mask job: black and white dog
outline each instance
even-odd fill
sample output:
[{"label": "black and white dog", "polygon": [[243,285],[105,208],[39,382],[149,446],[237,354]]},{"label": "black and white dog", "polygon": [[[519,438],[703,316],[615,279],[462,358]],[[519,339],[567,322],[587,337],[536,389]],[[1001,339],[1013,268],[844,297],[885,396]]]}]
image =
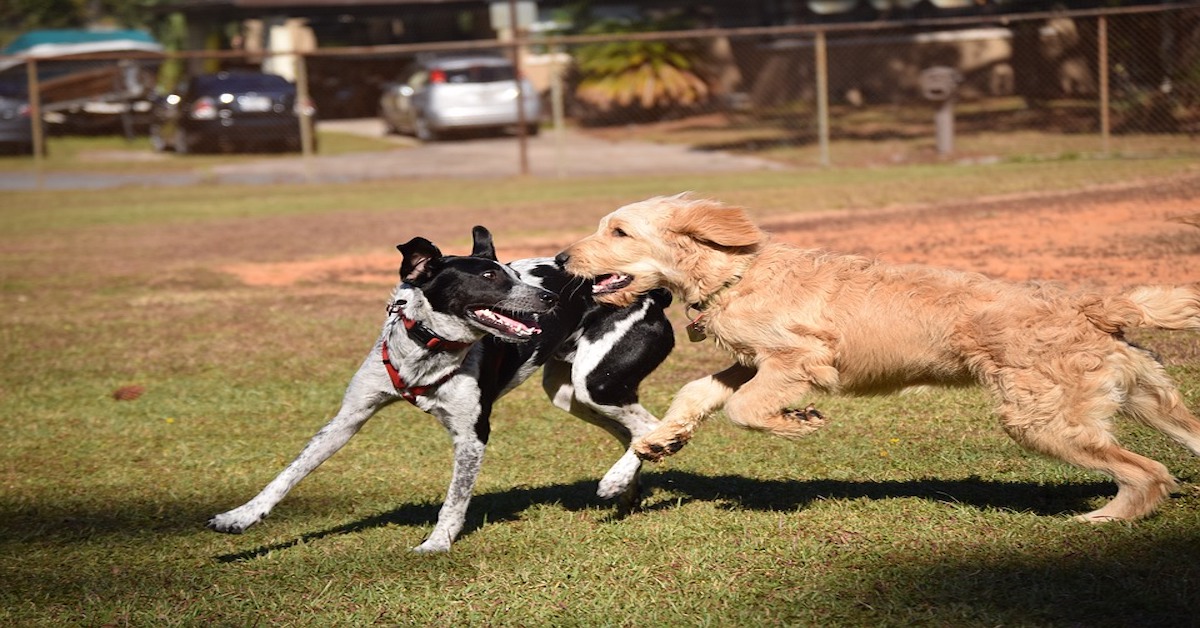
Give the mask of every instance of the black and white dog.
[{"label": "black and white dog", "polygon": [[638,403],[638,386],[673,350],[674,334],[664,312],[672,297],[666,292],[652,292],[628,308],[618,309],[593,303],[590,283],[567,275],[551,258],[530,258],[506,265],[498,263],[491,235],[485,228],[475,226],[471,256],[445,256],[428,240],[419,237],[397,247],[402,252],[401,280],[394,291],[380,338],[348,385],[340,410],[310,441],[296,459],[248,503],[209,519],[207,526],[220,532],[240,533],[263,518],[300,481],[341,448],[381,408],[403,398],[436,417],[452,436],[454,452],[452,479],[432,533],[415,551],[424,552],[448,551],[461,530],[490,431],[489,419],[493,403],[544,366],[543,385],[554,405],[606,430],[620,441],[626,452],[600,481],[598,493],[603,499],[618,497],[621,509],[633,509],[640,499],[640,461],[628,447],[631,441],[653,430],[659,421]]}]

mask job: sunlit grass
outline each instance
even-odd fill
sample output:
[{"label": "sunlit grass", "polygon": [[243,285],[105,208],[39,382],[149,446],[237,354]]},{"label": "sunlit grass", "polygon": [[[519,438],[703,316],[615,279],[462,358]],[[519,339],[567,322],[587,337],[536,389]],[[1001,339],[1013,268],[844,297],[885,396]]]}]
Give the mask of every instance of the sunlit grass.
[{"label": "sunlit grass", "polygon": [[520,204],[535,203],[531,211],[545,216],[547,225],[559,230],[569,224],[577,224],[581,233],[592,228],[589,222],[618,205],[654,195],[691,191],[751,207],[758,215],[944,202],[956,199],[1074,189],[1092,185],[1117,184],[1198,171],[1197,161],[1184,156],[1149,159],[1084,159],[965,164],[925,164],[882,169],[839,168],[824,170],[646,177],[588,178],[538,181],[537,186],[520,179],[453,182],[452,186],[409,180],[373,181],[339,184],[183,186],[84,190],[6,192],[0,227],[7,233],[102,225],[160,224],[220,220],[240,217],[303,214],[335,210],[378,212],[446,206],[458,209],[505,210]]},{"label": "sunlit grass", "polygon": [[[326,217],[342,231],[379,213],[401,232],[466,232],[480,215],[510,237],[530,234],[503,219],[520,214],[524,225],[582,235],[608,207],[651,194],[690,189],[751,205],[764,217],[827,208],[922,202],[1042,189],[1069,189],[1190,171],[1185,161],[1080,161],[920,167],[890,170],[529,182],[380,183],[323,186],[205,187],[7,194],[0,208],[0,418],[5,430],[0,469],[0,625],[520,625],[873,625],[1188,625],[1199,612],[1200,462],[1151,430],[1121,422],[1119,434],[1131,447],[1166,464],[1184,483],[1156,517],[1133,524],[1082,526],[1068,516],[1098,506],[1115,491],[1105,478],[1027,453],[1002,434],[983,394],[971,389],[860,399],[815,397],[831,423],[825,430],[794,443],[737,430],[718,417],[680,454],[647,470],[645,511],[619,521],[594,495],[597,480],[620,453],[611,437],[551,407],[534,381],[496,405],[492,439],[464,534],[448,556],[419,556],[408,552],[430,531],[450,475],[450,440],[434,419],[403,403],[386,408],[345,448],[283,501],[266,522],[237,537],[205,531],[204,520],[249,498],[291,459],[336,409],[345,385],[378,333],[387,284],[305,283],[288,287],[247,287],[219,269],[226,262],[342,254],[370,245],[314,230],[303,217]],[[681,384],[726,362],[710,344],[689,344],[680,332],[677,352],[643,386],[643,403],[660,415]],[[1162,353],[1191,407],[1200,406],[1197,334],[1151,334],[1136,340]],[[137,401],[115,401],[110,393],[125,384],[145,387]]]},{"label": "sunlit grass", "polygon": [[[45,172],[77,172],[123,174],[167,173],[194,171],[217,165],[266,159],[279,159],[294,158],[296,153],[260,152],[217,153],[179,155],[169,152],[160,154],[153,152],[148,136],[141,132],[130,139],[118,134],[94,135],[50,135],[47,139],[46,155],[40,165]],[[402,150],[403,146],[386,140],[336,132],[320,132],[317,137],[319,154],[326,155],[393,150]],[[38,164],[29,156],[8,155],[0,157],[0,172],[34,171]]]}]

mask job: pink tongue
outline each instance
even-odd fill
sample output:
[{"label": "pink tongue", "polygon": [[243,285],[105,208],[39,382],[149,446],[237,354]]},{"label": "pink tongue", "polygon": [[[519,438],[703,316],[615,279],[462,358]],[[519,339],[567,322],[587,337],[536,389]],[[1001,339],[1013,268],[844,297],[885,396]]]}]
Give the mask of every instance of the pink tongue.
[{"label": "pink tongue", "polygon": [[506,317],[490,310],[482,309],[475,312],[477,315],[494,321],[499,323],[505,327],[511,332],[520,335],[533,335],[541,333],[541,329],[536,327],[531,327],[520,321]]}]

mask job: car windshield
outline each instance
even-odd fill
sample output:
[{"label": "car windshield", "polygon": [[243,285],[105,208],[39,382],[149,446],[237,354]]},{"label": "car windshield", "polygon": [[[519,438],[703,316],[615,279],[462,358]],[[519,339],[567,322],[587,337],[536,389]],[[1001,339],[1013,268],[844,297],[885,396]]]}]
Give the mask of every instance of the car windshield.
[{"label": "car windshield", "polygon": [[474,83],[483,83],[513,80],[515,76],[513,67],[509,65],[474,65],[465,67],[446,68],[441,70],[445,77],[445,82],[453,84]]},{"label": "car windshield", "polygon": [[287,91],[292,89],[291,84],[281,76],[264,74],[231,74],[225,75],[198,77],[194,87],[199,91],[218,91],[232,93],[239,93],[253,91]]},{"label": "car windshield", "polygon": [[0,97],[24,100],[28,97],[27,84],[23,76],[18,80],[14,80],[0,79]]}]

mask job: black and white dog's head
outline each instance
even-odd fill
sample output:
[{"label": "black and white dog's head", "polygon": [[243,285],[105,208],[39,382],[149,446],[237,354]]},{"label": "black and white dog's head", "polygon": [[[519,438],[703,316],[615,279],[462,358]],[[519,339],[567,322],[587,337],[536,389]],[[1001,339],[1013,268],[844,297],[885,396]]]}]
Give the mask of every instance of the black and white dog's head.
[{"label": "black and white dog's head", "polygon": [[402,281],[394,300],[407,302],[405,308],[409,317],[422,316],[424,320],[418,319],[441,335],[458,340],[490,334],[509,341],[524,341],[539,333],[538,315],[549,312],[559,302],[556,294],[523,282],[514,270],[498,262],[490,231],[477,225],[473,230],[473,250],[469,256],[446,256],[429,240],[419,237],[397,246],[404,257],[399,271]]}]

